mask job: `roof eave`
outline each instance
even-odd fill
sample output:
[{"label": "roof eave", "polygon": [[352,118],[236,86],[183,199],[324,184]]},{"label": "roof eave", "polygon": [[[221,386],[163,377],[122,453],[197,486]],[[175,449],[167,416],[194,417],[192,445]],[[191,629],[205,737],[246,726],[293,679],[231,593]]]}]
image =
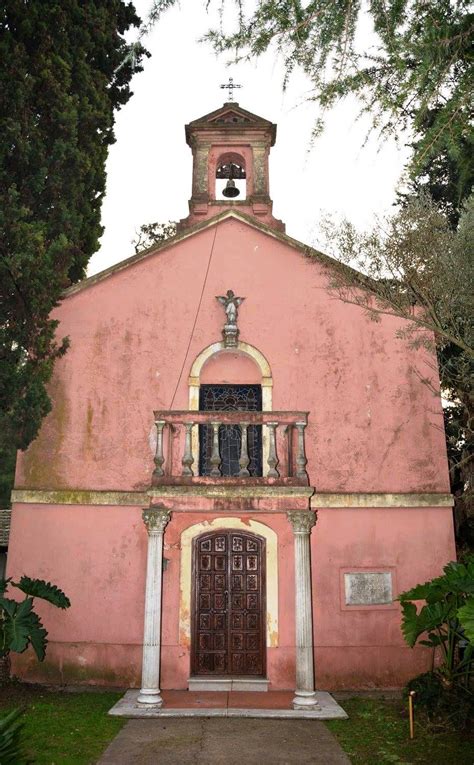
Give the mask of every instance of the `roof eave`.
[{"label": "roof eave", "polygon": [[367,277],[350,267],[310,246],[303,243],[257,220],[251,216],[233,209],[222,212],[211,218],[190,227],[159,244],[154,245],[99,272],[69,287],[62,295],[63,300],[83,290],[93,286],[131,266],[140,262],[148,257],[159,253],[179,243],[200,232],[212,227],[229,218],[235,218],[283,243],[287,244],[300,252],[305,256],[313,258],[329,268],[336,268],[346,270],[357,277],[361,287],[367,281]]}]

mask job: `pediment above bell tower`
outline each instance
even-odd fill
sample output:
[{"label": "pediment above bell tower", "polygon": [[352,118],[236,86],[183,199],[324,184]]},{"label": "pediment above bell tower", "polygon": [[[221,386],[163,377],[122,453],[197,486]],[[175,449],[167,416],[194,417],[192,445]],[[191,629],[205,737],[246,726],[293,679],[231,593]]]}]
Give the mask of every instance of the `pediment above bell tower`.
[{"label": "pediment above bell tower", "polygon": [[284,224],[273,217],[269,186],[269,153],[276,140],[276,125],[240,107],[238,103],[230,100],[220,108],[185,125],[186,141],[193,153],[192,195],[189,204],[190,215],[178,224],[179,231],[233,207],[253,216],[279,231],[285,231]]}]

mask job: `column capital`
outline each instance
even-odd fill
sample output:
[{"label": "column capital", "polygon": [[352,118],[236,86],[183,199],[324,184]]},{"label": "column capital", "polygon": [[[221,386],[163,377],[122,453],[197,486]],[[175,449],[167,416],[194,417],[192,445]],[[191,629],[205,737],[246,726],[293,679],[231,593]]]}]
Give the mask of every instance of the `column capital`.
[{"label": "column capital", "polygon": [[288,519],[292,527],[294,534],[309,534],[312,528],[316,523],[317,517],[315,512],[311,510],[296,511],[288,511],[287,514]]},{"label": "column capital", "polygon": [[142,518],[149,535],[163,533],[165,528],[171,517],[171,511],[163,507],[153,507],[149,508],[145,508],[142,513]]}]

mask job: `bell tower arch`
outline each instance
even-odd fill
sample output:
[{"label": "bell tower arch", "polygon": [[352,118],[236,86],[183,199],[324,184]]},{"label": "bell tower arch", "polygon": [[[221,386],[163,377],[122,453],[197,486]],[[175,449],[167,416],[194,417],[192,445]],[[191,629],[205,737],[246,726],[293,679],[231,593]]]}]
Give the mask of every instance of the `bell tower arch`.
[{"label": "bell tower arch", "polygon": [[186,140],[193,153],[192,195],[189,201],[189,216],[178,223],[178,230],[182,230],[233,207],[260,220],[278,231],[285,231],[284,224],[273,217],[269,186],[269,153],[276,140],[276,125],[243,109],[235,102],[231,101],[224,104],[221,108],[186,125]]}]

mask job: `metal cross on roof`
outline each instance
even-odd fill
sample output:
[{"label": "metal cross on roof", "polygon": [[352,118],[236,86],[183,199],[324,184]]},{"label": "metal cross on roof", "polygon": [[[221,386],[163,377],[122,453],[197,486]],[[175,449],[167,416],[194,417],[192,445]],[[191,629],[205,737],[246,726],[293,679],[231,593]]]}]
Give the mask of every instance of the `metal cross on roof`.
[{"label": "metal cross on roof", "polygon": [[220,87],[222,89],[228,89],[229,95],[228,97],[230,102],[234,100],[233,95],[233,90],[236,88],[240,88],[243,86],[239,84],[235,84],[232,77],[229,77],[229,81],[228,84],[221,84]]}]

